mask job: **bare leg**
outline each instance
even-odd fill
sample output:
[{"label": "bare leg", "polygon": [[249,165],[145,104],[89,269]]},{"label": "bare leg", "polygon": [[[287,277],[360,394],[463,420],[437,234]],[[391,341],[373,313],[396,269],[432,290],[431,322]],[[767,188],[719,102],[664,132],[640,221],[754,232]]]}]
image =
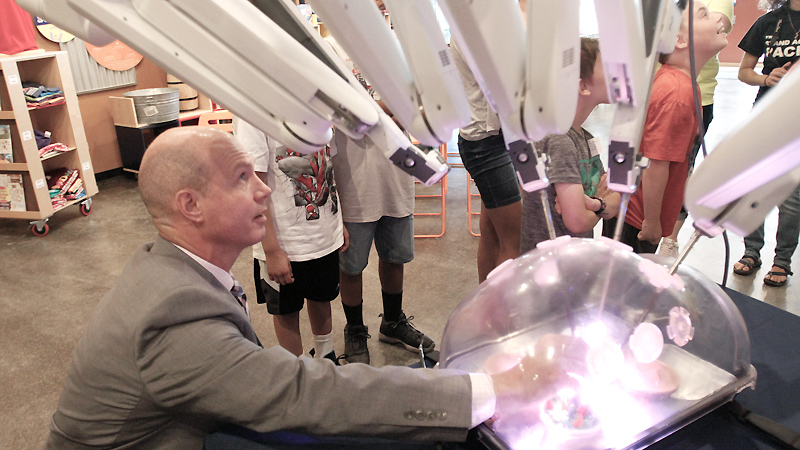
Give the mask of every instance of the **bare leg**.
[{"label": "bare leg", "polygon": [[297,356],[303,355],[303,349],[299,326],[299,312],[282,315],[273,315],[274,326],[279,345]]},{"label": "bare leg", "polygon": [[479,279],[479,283],[482,283],[486,278],[489,272],[496,267],[499,251],[499,237],[498,237],[486,208],[481,201],[482,212],[479,220],[480,228],[480,236],[478,246],[477,262]]},{"label": "bare leg", "polygon": [[349,275],[341,271],[340,272],[340,294],[342,302],[345,305],[354,307],[360,305],[362,301],[362,274],[354,275]]},{"label": "bare leg", "polygon": [[312,332],[315,335],[326,335],[332,332],[332,325],[331,306],[330,302],[325,302],[307,301],[306,304],[308,310],[308,314]]},{"label": "bare leg", "polygon": [[478,252],[478,262],[479,282],[483,282],[491,271],[500,264],[508,259],[513,259],[519,256],[520,248],[521,201],[512,204],[490,209],[485,208],[483,204],[480,221],[481,231]]},{"label": "bare leg", "polygon": [[403,286],[404,264],[391,263],[379,258],[379,277],[382,290],[387,293],[392,294],[397,294],[402,292]]}]

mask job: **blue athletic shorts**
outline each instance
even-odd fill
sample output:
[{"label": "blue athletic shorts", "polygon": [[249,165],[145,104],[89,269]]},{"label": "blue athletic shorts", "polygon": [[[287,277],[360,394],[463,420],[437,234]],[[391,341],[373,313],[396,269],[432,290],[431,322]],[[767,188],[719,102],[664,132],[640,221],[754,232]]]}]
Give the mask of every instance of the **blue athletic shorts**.
[{"label": "blue athletic shorts", "polygon": [[459,152],[465,167],[475,182],[485,206],[490,209],[512,204],[521,201],[521,195],[517,178],[510,156],[505,146],[502,132],[496,136],[492,136],[476,141],[465,140],[459,135],[458,142]]},{"label": "blue athletic shorts", "polygon": [[397,218],[385,216],[374,222],[358,223],[344,222],[349,235],[349,246],[346,251],[340,254],[339,264],[342,271],[349,275],[358,275],[366,268],[373,241],[375,245],[379,258],[387,262],[398,264],[406,264],[414,259],[414,243],[413,214],[402,218]]}]

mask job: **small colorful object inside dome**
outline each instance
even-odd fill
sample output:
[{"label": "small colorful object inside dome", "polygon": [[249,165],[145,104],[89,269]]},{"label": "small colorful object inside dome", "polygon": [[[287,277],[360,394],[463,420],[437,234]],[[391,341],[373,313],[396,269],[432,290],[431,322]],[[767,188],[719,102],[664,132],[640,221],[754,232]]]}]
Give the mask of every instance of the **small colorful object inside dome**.
[{"label": "small colorful object inside dome", "polygon": [[586,404],[582,403],[581,398],[573,389],[562,389],[559,393],[542,404],[541,415],[543,421],[549,425],[553,426],[557,426],[571,432],[585,432],[594,431],[599,426],[599,420],[590,407]]}]

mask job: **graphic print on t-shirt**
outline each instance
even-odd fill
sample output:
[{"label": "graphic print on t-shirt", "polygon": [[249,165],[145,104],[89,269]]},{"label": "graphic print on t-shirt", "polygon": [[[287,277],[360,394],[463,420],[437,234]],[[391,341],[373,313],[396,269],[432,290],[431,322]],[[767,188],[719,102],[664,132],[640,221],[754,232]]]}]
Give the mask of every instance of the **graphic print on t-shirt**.
[{"label": "graphic print on t-shirt", "polygon": [[604,172],[602,161],[599,155],[595,155],[588,159],[582,159],[578,160],[578,166],[584,191],[587,196],[593,196],[597,194],[600,178]]},{"label": "graphic print on t-shirt", "polygon": [[316,220],[320,218],[319,210],[331,199],[330,209],[333,214],[338,213],[338,198],[334,184],[333,167],[330,154],[330,150],[328,146],[313,154],[303,154],[290,149],[280,148],[276,154],[276,161],[280,170],[291,180],[295,189],[294,193],[295,205],[305,209],[306,220]]},{"label": "graphic print on t-shirt", "polygon": [[764,38],[767,44],[765,58],[789,58],[792,62],[796,61],[799,55],[797,51],[800,51],[800,39],[793,39],[773,40],[773,35],[768,35]]}]

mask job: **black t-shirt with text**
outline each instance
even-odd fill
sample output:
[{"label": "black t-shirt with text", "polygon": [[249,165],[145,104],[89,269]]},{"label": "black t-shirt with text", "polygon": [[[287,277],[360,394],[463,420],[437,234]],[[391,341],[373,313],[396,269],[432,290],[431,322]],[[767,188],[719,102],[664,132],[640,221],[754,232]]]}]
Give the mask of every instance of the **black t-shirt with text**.
[{"label": "black t-shirt with text", "polygon": [[[768,74],[774,69],[782,66],[788,62],[794,63],[800,54],[800,11],[791,10],[788,6],[784,6],[759,17],[737,46],[749,54],[758,57],[764,56],[764,65],[763,74]],[[762,86],[759,90],[756,100],[762,97],[770,88]]]}]

